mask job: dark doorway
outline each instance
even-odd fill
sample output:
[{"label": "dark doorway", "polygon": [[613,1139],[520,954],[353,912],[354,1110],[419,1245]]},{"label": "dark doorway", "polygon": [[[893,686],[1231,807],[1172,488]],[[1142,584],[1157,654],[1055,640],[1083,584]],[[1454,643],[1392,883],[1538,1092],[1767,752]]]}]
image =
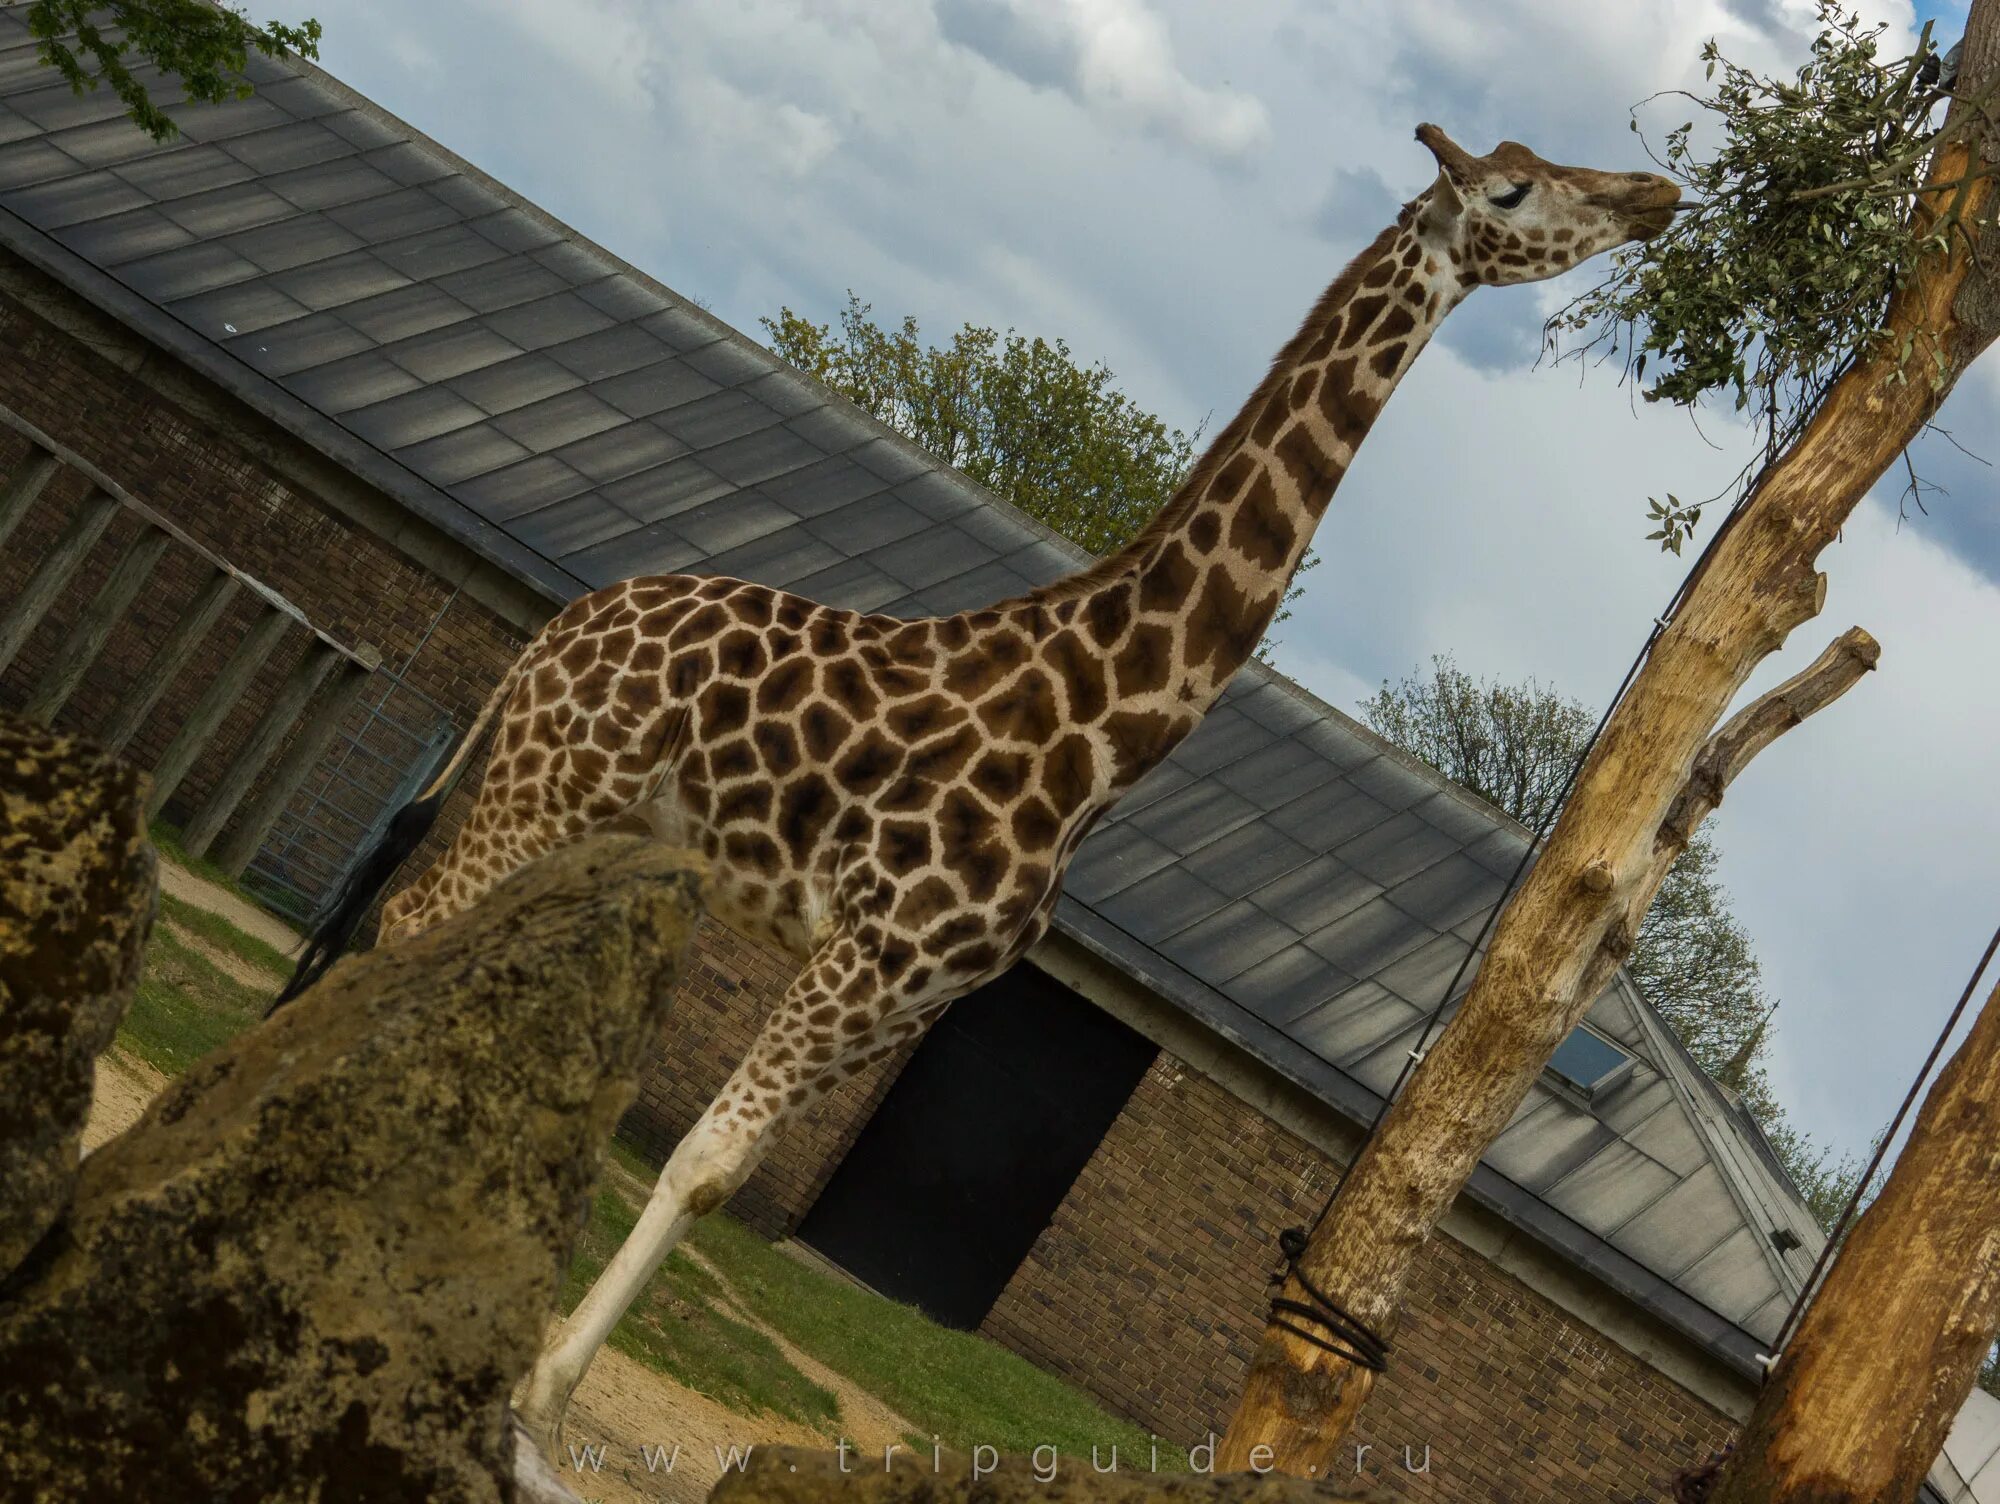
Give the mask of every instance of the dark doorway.
[{"label": "dark doorway", "polygon": [[916,1304],[935,1320],[969,1331],[980,1324],[1116,1117],[1157,1051],[1152,1042],[1024,962],[994,982],[952,1005],[917,1050],[801,1224],[797,1237],[872,1287],[896,1299]]}]

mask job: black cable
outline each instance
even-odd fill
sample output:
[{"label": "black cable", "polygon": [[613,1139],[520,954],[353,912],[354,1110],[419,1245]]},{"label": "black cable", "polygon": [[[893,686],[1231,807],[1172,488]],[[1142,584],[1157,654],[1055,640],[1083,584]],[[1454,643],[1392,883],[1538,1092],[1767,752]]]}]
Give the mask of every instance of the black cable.
[{"label": "black cable", "polygon": [[1919,1093],[1931,1073],[2000,946],[2000,926],[1994,932],[1917,1075],[1864,1170],[1772,1344],[1770,1357],[1777,1357],[1816,1290],[1817,1285]]}]

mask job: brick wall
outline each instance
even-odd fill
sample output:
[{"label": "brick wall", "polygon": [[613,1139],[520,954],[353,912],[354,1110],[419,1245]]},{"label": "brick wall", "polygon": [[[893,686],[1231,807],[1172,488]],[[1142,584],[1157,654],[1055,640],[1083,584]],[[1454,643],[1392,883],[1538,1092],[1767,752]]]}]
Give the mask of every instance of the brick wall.
[{"label": "brick wall", "polygon": [[[343,644],[373,643],[391,667],[406,666],[409,684],[447,707],[463,729],[522,644],[521,634],[478,603],[454,596],[452,585],[265,469],[226,432],[191,417],[144,382],[11,301],[0,297],[0,344],[12,357],[0,367],[0,401],[95,465],[196,540],[295,603],[315,625]],[[197,555],[173,544],[61,717],[61,727],[87,733],[102,726],[209,571]],[[20,704],[140,526],[134,515],[119,515],[0,681],[0,704]],[[142,767],[155,763],[194,699],[242,636],[259,608],[242,591],[127,749]],[[308,642],[304,628],[288,632],[167,807],[169,818],[185,818],[201,801]],[[0,600],[16,590],[66,525],[87,488],[81,477],[65,469],[0,551]],[[470,785],[453,800],[422,855],[440,852],[470,803]],[[27,443],[0,430],[0,474],[11,473],[27,454]]]},{"label": "brick wall", "polygon": [[[1162,1052],[985,1322],[984,1333],[1073,1381],[1163,1437],[1186,1443],[1226,1423],[1255,1342],[1280,1228],[1310,1220],[1330,1188],[1336,1165],[1193,1069]],[[1445,1234],[1428,1244],[1411,1285],[1390,1368],[1378,1383],[1354,1439],[1371,1447],[1361,1473],[1392,1497],[1487,1504],[1525,1500],[1659,1500],[1673,1471],[1704,1458],[1734,1431],[1726,1417]],[[1420,1467],[1428,1444],[1429,1474],[1406,1472],[1403,1447]]]}]

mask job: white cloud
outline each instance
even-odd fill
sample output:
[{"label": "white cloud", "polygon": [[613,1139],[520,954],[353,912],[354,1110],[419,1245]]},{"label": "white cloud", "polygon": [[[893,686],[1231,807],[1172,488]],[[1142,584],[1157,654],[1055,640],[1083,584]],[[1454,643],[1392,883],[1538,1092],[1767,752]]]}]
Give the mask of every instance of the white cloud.
[{"label": "white cloud", "polygon": [[1260,101],[1233,88],[1200,86],[1180,68],[1166,22],[1142,0],[948,0],[943,12],[948,26],[960,41],[1031,84],[1064,87],[1089,109],[1126,124],[1161,131],[1197,150],[1224,160],[1245,156],[1265,143],[1270,133],[1270,116]]}]

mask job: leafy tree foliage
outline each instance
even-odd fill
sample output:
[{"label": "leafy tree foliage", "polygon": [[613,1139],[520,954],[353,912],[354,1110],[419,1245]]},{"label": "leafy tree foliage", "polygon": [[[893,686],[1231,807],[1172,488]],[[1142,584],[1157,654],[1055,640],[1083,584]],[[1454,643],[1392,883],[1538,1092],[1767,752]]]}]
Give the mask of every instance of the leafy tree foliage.
[{"label": "leafy tree foliage", "polygon": [[[1198,437],[1169,427],[1117,389],[1108,366],[1079,364],[1066,343],[966,323],[945,345],[925,345],[913,316],[888,329],[874,321],[870,306],[850,293],[837,327],[814,323],[787,308],[761,321],[776,352],[932,454],[1006,498],[1024,512],[1097,555],[1119,548],[1170,499],[1191,467]],[[1284,621],[1300,587],[1293,583],[1277,620]],[[1310,555],[1300,572],[1318,562]]]},{"label": "leafy tree foliage", "polygon": [[[1691,104],[1690,118],[1666,132],[1658,166],[1682,184],[1692,202],[1666,233],[1615,252],[1607,277],[1550,320],[1550,344],[1568,340],[1571,354],[1623,350],[1629,375],[1644,383],[1644,396],[1689,407],[1720,393],[1765,430],[1769,455],[1794,438],[1838,375],[1884,342],[1887,304],[1925,256],[1973,233],[1961,217],[1970,177],[1920,215],[1911,206],[1940,145],[1993,114],[1989,100],[1948,126],[1939,117],[1955,80],[1926,23],[1912,56],[1885,61],[1879,55],[1883,26],[1868,26],[1836,0],[1816,0],[1819,28],[1808,59],[1791,79],[1763,76],[1723,56],[1713,39],[1702,49],[1710,91],[1655,96]],[[1702,507],[1671,496],[1652,503],[1653,538],[1676,553],[1698,521]],[[1935,351],[1899,350],[1907,379],[1930,379]]]},{"label": "leafy tree foliage", "polygon": [[126,106],[131,119],[159,141],[179,135],[177,124],[155,103],[133,66],[149,64],[179,79],[188,99],[205,104],[249,96],[254,90],[244,74],[251,48],[271,57],[287,52],[317,59],[321,28],[318,22],[255,24],[237,9],[200,0],[30,0],[26,18],[43,63],[55,68],[78,94],[106,83]]},{"label": "leafy tree foliage", "polygon": [[[1699,830],[1666,878],[1644,920],[1627,969],[1705,1071],[1742,1097],[1822,1227],[1830,1227],[1852,1190],[1860,1165],[1815,1145],[1787,1121],[1770,1088],[1764,1063],[1775,1006],[1767,996],[1751,939],[1732,912],[1717,871],[1719,853],[1708,833]],[[1596,719],[1582,704],[1532,680],[1516,685],[1474,680],[1447,655],[1363,701],[1360,709],[1370,728],[1535,830],[1556,814],[1572,769],[1586,748]]]}]

